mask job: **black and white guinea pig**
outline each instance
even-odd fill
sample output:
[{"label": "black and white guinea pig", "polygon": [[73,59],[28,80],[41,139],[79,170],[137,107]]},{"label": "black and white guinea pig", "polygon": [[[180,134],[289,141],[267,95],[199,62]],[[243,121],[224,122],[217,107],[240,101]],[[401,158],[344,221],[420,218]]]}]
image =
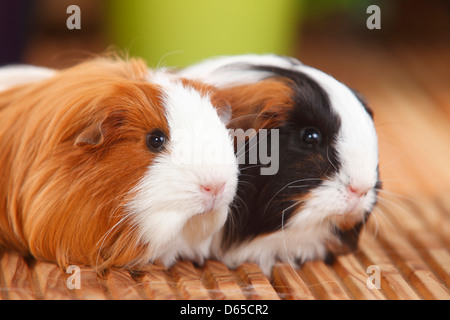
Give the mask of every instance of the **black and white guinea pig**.
[{"label": "black and white guinea pig", "polygon": [[179,71],[182,76],[200,80],[218,87],[232,107],[232,118],[227,127],[234,129],[268,129],[268,138],[276,132],[278,141],[270,139],[258,140],[258,149],[262,142],[270,141],[272,156],[278,152],[278,166],[275,174],[262,174],[261,168],[267,167],[267,162],[254,164],[240,161],[240,177],[237,195],[232,212],[225,226],[213,242],[213,252],[230,267],[235,267],[245,261],[257,262],[266,274],[270,274],[272,267],[277,261],[288,262],[296,266],[308,260],[323,259],[330,263],[336,255],[346,253],[356,249],[361,228],[368,218],[377,200],[377,191],[381,186],[378,169],[378,145],[372,112],[359,94],[325,73],[314,68],[304,65],[295,59],[273,55],[240,55],[214,58]]},{"label": "black and white guinea pig", "polygon": [[178,77],[163,70],[148,70],[144,62],[138,59],[96,58],[63,70],[54,71],[22,66],[1,71],[9,89],[0,92],[0,237],[0,246],[42,259],[55,262],[64,268],[71,264],[94,266],[100,273],[112,267],[124,267],[134,270],[144,268],[149,261],[159,261],[168,267],[179,257],[201,262],[208,255],[212,238],[226,221],[230,204],[234,197],[238,180],[238,170],[231,137],[218,113],[227,106],[215,98],[213,86]]}]

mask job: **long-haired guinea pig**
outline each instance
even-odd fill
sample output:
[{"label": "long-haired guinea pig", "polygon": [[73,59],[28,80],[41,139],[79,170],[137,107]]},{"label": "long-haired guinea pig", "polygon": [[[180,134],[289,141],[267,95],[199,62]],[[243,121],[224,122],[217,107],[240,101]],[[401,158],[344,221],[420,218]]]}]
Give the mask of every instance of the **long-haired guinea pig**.
[{"label": "long-haired guinea pig", "polygon": [[94,266],[101,272],[111,267],[125,267],[136,271],[150,261],[158,261],[168,267],[179,257],[201,262],[208,252],[212,235],[223,226],[236,191],[238,170],[231,137],[217,110],[227,115],[226,105],[215,97],[211,86],[178,77],[163,70],[149,71],[144,63],[139,59],[97,58],[58,72],[49,78],[9,89],[0,93],[0,245],[38,258],[56,262],[63,268],[70,264]]},{"label": "long-haired guinea pig", "polygon": [[[233,211],[218,238],[214,242],[216,255],[232,268],[247,260],[258,263],[267,275],[276,261],[290,262],[295,267],[307,260],[321,259],[331,263],[336,255],[346,253],[356,249],[360,231],[376,202],[378,190],[381,186],[378,171],[378,152],[377,139],[372,113],[360,95],[332,77],[316,69],[302,64],[295,59],[271,55],[244,55],[211,59],[180,71],[181,76],[199,79],[222,89],[222,93],[232,107],[232,118],[228,127],[235,129],[269,129],[267,139],[258,139],[257,148],[262,147],[261,143],[269,143],[272,155],[277,152],[278,169],[274,175],[262,174],[261,168],[268,165],[260,160],[255,164],[240,161],[240,180]],[[278,140],[270,139],[276,132]],[[260,134],[252,138],[261,138]]]}]

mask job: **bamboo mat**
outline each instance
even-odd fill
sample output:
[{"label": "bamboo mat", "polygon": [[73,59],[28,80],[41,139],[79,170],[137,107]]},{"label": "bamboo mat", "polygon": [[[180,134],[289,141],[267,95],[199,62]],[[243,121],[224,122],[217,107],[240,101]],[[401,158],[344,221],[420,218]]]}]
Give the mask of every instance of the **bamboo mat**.
[{"label": "bamboo mat", "polygon": [[[368,99],[375,112],[375,121],[379,135],[381,178],[384,182],[384,189],[380,194],[380,201],[362,235],[358,251],[351,255],[341,256],[331,267],[319,261],[309,262],[296,270],[288,264],[279,264],[274,268],[272,277],[267,278],[255,264],[247,263],[232,271],[218,261],[207,261],[203,267],[197,267],[188,261],[181,261],[169,270],[150,265],[147,273],[133,276],[124,270],[113,270],[104,278],[98,278],[91,268],[81,268],[79,289],[68,289],[67,281],[71,275],[61,271],[53,264],[40,261],[28,261],[14,253],[0,252],[0,297],[4,299],[260,299],[268,300],[289,299],[449,299],[450,269],[450,46],[440,45],[423,47],[395,44],[380,46],[328,38],[324,40],[316,39],[304,46],[299,56],[304,62],[327,72],[362,92]],[[368,289],[368,279],[373,273],[373,265],[379,270],[380,288]]]}]

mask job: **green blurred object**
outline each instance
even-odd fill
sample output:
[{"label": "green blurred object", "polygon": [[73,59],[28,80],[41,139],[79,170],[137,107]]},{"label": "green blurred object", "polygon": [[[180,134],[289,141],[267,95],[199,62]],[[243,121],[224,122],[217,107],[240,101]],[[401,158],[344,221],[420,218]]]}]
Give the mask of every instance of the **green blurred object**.
[{"label": "green blurred object", "polygon": [[149,66],[171,66],[182,67],[209,57],[220,55],[251,53],[274,53],[286,55],[292,55],[299,35],[298,31],[303,0],[141,0],[110,0],[105,2],[107,14],[108,31],[112,42],[121,49],[133,56],[140,56],[147,60]]}]

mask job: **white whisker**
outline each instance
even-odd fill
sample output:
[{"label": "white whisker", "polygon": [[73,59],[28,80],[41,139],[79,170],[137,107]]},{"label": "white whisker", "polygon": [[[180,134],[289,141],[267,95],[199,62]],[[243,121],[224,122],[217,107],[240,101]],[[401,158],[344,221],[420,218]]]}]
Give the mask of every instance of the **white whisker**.
[{"label": "white whisker", "polygon": [[[124,222],[129,216],[127,213],[124,217],[123,217],[115,224],[109,229],[105,232],[105,233],[99,240],[96,245],[98,247],[100,242],[100,246],[97,253],[96,264],[96,268],[98,265],[98,263],[100,258],[100,254],[103,247],[104,243],[109,235],[111,234],[111,232]],[[117,211],[118,208],[117,207],[114,211],[114,212]]]},{"label": "white whisker", "polygon": [[261,164],[257,164],[257,165],[250,166],[238,169],[241,171],[242,171],[253,168],[258,167],[262,167],[265,165]]},{"label": "white whisker", "polygon": [[329,157],[329,147],[327,147],[327,158],[329,162],[333,167],[337,172],[338,170],[334,164],[332,162]]},{"label": "white whisker", "polygon": [[305,181],[310,181],[310,179],[298,179],[300,180],[295,180],[287,184],[283,187],[271,198],[267,204],[263,213],[264,215],[268,207],[275,197],[286,188],[294,183]]},{"label": "white whisker", "polygon": [[257,116],[260,114],[258,113],[252,113],[254,114],[249,114],[243,115],[232,119],[227,123],[230,124],[234,122],[242,119],[243,118]]},{"label": "white whisker", "polygon": [[164,59],[171,55],[183,53],[183,50],[172,50],[174,51],[170,51],[162,55],[159,60],[156,67],[157,70],[163,68],[164,68],[163,62],[164,64]]},{"label": "white whisker", "polygon": [[407,155],[405,154],[403,154],[393,159],[387,163],[382,165],[382,166],[379,167],[379,170],[383,170],[396,163],[400,160],[406,157]]},{"label": "white whisker", "polygon": [[388,190],[382,189],[377,189],[379,188],[375,189],[380,193],[385,193],[385,194],[393,196],[398,198],[402,198],[406,200],[414,202],[416,200],[413,197],[405,195]]},{"label": "white whisker", "polygon": [[[293,207],[305,202],[304,200],[301,200],[297,201],[293,204],[287,208],[282,211],[281,224],[281,228],[283,243],[283,249],[285,253],[288,263],[295,272],[297,264],[295,262],[295,266],[294,264],[291,260],[288,252],[287,247],[285,236],[285,212]],[[298,277],[299,277],[297,273],[295,273]]]}]

